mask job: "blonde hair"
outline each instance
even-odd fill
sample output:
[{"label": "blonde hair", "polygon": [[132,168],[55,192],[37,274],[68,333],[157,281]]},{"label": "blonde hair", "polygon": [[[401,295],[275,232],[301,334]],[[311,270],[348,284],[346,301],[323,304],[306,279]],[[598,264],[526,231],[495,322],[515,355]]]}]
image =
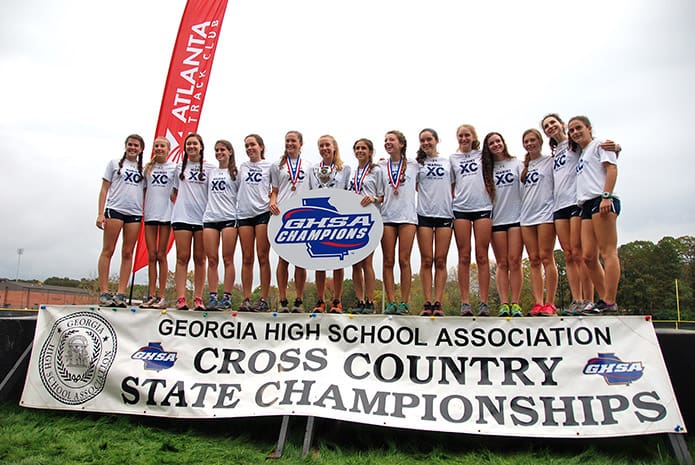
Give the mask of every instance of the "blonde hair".
[{"label": "blonde hair", "polygon": [[463,129],[464,128],[470,130],[474,138],[474,139],[471,146],[473,150],[478,150],[480,147],[480,142],[477,133],[475,129],[472,125],[468,124],[462,124],[456,129],[456,134],[458,134],[459,130]]},{"label": "blonde hair", "polygon": [[[146,165],[145,170],[145,175],[149,175],[152,171],[156,162],[156,158],[154,155],[148,162]],[[158,137],[156,137],[154,141],[153,146],[156,145],[157,141],[163,141],[165,142],[167,147],[167,151],[170,151],[171,145],[170,147],[170,142],[166,137],[162,136]]]},{"label": "blonde hair", "polygon": [[339,148],[337,142],[333,136],[327,134],[319,137],[319,142],[323,138],[329,138],[332,142],[334,148],[333,159],[333,163],[337,171],[342,171],[343,167],[343,162],[341,158]]},{"label": "blonde hair", "polygon": [[[295,130],[291,130],[286,133],[285,138],[286,139],[291,134],[295,134],[297,137],[301,145],[302,144],[303,146],[303,136],[301,132]],[[286,150],[285,150],[282,155],[280,160],[278,166],[282,168],[285,164],[289,156]]]}]

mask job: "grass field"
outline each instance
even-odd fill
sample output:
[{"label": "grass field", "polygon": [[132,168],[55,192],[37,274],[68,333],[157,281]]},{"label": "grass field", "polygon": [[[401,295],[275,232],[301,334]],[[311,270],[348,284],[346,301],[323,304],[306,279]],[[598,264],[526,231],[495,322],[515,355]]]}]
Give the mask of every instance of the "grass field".
[{"label": "grass field", "polygon": [[[0,403],[0,463],[11,465],[56,465],[79,464],[119,465],[192,464],[251,464],[267,462],[267,455],[275,449],[281,418],[266,418],[195,421],[26,409],[11,403]],[[593,440],[548,440],[470,436],[391,429],[328,420],[318,419],[313,452],[304,459],[300,458],[305,422],[304,418],[293,418],[290,422],[290,433],[280,463],[293,464],[305,463],[338,465],[405,464],[459,464],[464,465],[505,464],[676,464],[668,438],[655,436]],[[692,454],[695,440],[687,441]]]}]

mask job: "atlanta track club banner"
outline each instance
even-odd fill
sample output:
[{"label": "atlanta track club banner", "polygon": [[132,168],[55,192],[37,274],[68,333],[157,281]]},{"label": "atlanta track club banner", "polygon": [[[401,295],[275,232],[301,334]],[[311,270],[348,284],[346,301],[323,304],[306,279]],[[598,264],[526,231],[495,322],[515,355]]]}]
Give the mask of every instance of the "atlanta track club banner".
[{"label": "atlanta track club banner", "polygon": [[27,407],[187,418],[247,417],[277,415],[316,416],[384,426],[448,432],[511,436],[574,438],[686,432],[652,324],[643,317],[533,318],[432,318],[374,315],[208,313],[179,311],[97,310],[75,307],[49,307],[39,311],[34,344],[21,405]]},{"label": "atlanta track club banner", "polygon": [[[183,141],[188,134],[197,130],[210,77],[214,58],[227,5],[227,0],[188,0],[186,4],[176,39],[166,80],[155,133],[155,137],[166,136],[172,148],[167,159],[176,162],[180,161],[183,155]],[[147,265],[147,251],[144,238],[144,231],[140,231],[133,266],[133,273]]]}]

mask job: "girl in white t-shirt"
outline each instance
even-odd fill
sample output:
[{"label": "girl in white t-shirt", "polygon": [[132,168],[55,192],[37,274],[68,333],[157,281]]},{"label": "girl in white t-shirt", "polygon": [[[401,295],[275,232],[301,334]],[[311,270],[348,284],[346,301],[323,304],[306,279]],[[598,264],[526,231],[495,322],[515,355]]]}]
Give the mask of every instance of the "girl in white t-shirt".
[{"label": "girl in white t-shirt", "polygon": [[[267,233],[267,227],[270,217],[269,205],[271,188],[270,181],[270,171],[271,163],[265,159],[265,147],[263,139],[257,134],[250,134],[244,140],[246,152],[249,159],[240,164],[239,171],[239,190],[237,200],[237,214],[239,229],[239,237],[242,253],[242,279],[243,299],[239,311],[247,311],[266,312],[270,310],[268,299],[271,275],[269,258],[270,244]],[[261,297],[255,304],[251,303],[254,261],[257,256],[259,265],[261,292]]]},{"label": "girl in white t-shirt", "polygon": [[[620,265],[617,248],[617,230],[616,221],[621,209],[620,201],[615,194],[615,187],[617,179],[617,158],[616,153],[604,150],[601,146],[601,142],[593,138],[591,122],[584,116],[575,116],[569,120],[568,129],[572,149],[581,155],[577,167],[577,199],[582,208],[582,231],[581,238],[583,258],[600,299],[592,308],[584,311],[585,314],[594,315],[618,312],[618,307],[616,301],[618,285],[620,277]],[[599,255],[603,262],[603,268],[599,260]]]},{"label": "girl in white t-shirt", "polygon": [[[99,306],[107,306],[126,307],[125,294],[132,266],[133,252],[140,231],[143,209],[144,187],[142,160],[145,145],[142,137],[136,134],[127,136],[125,143],[125,150],[120,160],[109,161],[102,179],[102,184],[98,200],[98,214],[95,226],[103,230],[103,244],[98,263],[98,278],[100,290]],[[121,262],[117,292],[114,296],[109,291],[109,278],[110,262],[122,230]]]},{"label": "girl in white t-shirt", "polygon": [[[417,227],[416,187],[418,166],[416,161],[407,159],[406,155],[407,141],[402,132],[393,130],[386,133],[384,145],[388,158],[380,162],[384,192],[383,202],[381,210],[384,225],[381,244],[383,257],[383,278],[387,302],[384,312],[390,314],[406,315],[410,313],[408,306],[412,277],[410,260]],[[396,257],[396,249],[400,271],[401,301],[396,305],[394,269]]]},{"label": "girl in white t-shirt", "polygon": [[454,231],[458,252],[458,279],[462,303],[460,311],[461,316],[473,316],[469,295],[470,291],[471,233],[475,236],[475,253],[478,272],[480,303],[478,316],[489,316],[488,299],[490,276],[488,252],[492,230],[492,199],[494,195],[493,162],[491,158],[483,159],[479,150],[480,142],[473,126],[465,124],[457,128],[458,151],[450,156],[451,168],[454,173],[454,192],[453,197]]},{"label": "girl in white t-shirt", "polygon": [[558,274],[554,257],[555,233],[553,218],[554,205],[553,190],[553,157],[541,155],[543,141],[540,132],[535,129],[527,129],[522,136],[522,143],[527,152],[524,162],[524,169],[521,174],[522,190],[521,226],[523,240],[529,257],[531,286],[535,301],[529,312],[529,316],[555,316],[557,312],[554,301],[557,288]]},{"label": "girl in white t-shirt", "polygon": [[[418,171],[417,177],[418,195],[417,212],[418,216],[417,239],[421,260],[420,273],[425,301],[420,316],[444,316],[442,304],[447,277],[447,256],[451,241],[453,222],[452,195],[453,175],[449,158],[440,156],[437,147],[440,138],[435,130],[428,128],[422,130],[419,134],[420,147],[417,153]],[[432,269],[434,264],[434,280]]]},{"label": "girl in white t-shirt", "polygon": [[[309,177],[310,189],[327,188],[335,188],[347,190],[350,179],[350,167],[343,164],[337,142],[333,136],[323,135],[318,140],[318,149],[322,160],[312,168]],[[342,313],[342,295],[344,275],[344,269],[335,269],[333,273],[333,280],[334,292],[332,304],[329,310],[332,313]],[[322,312],[326,311],[325,296],[325,290],[326,270],[317,270],[315,274],[317,293],[317,302],[313,310],[315,312]]]},{"label": "girl in white t-shirt", "polygon": [[[203,233],[204,245],[208,263],[207,273],[209,293],[208,310],[226,310],[231,308],[231,296],[235,279],[234,254],[237,241],[237,196],[239,180],[232,143],[226,140],[218,140],[215,144],[215,156],[218,162],[218,167],[210,170],[208,177],[208,198],[205,212],[203,217],[204,227]],[[222,257],[224,266],[223,293],[222,299],[218,299],[217,293],[219,284],[219,253],[220,239],[222,243]]]},{"label": "girl in white t-shirt", "polygon": [[176,308],[180,310],[187,310],[186,287],[188,268],[192,250],[194,265],[194,310],[200,311],[205,310],[202,298],[202,294],[206,275],[206,258],[203,240],[203,218],[207,202],[208,177],[214,166],[204,162],[204,144],[201,136],[195,133],[191,133],[184,139],[184,154],[182,162],[177,169],[177,174],[174,178],[175,202],[172,213],[172,225],[176,247],[176,257],[175,280],[177,300]]},{"label": "girl in white t-shirt", "polygon": [[144,233],[148,256],[148,282],[149,298],[142,303],[141,308],[154,308],[163,309],[167,308],[168,304],[164,296],[168,274],[168,261],[167,257],[171,236],[171,217],[173,204],[171,199],[176,169],[176,164],[167,160],[170,150],[170,141],[165,137],[157,137],[154,141],[153,156],[144,169],[146,183],[144,217]]},{"label": "girl in white t-shirt", "polygon": [[523,168],[522,162],[509,154],[506,144],[501,134],[493,132],[485,136],[482,152],[483,159],[491,158],[494,162],[494,168],[495,188],[493,202],[492,246],[496,261],[496,284],[500,300],[500,306],[498,310],[498,316],[510,316],[519,317],[523,315],[519,304],[523,279],[521,261],[523,245],[520,222],[521,204],[521,198],[520,175]]},{"label": "girl in white t-shirt", "polygon": [[[381,183],[381,178],[378,166],[373,163],[374,146],[371,140],[363,138],[356,141],[353,146],[353,150],[358,163],[348,189],[361,197],[361,205],[366,206],[373,203],[379,205],[380,200],[383,196],[383,187]],[[355,291],[358,301],[356,306],[352,308],[351,313],[364,314],[374,313],[375,274],[372,261],[373,257],[373,252],[361,261],[352,266],[352,278]]]},{"label": "girl in white t-shirt", "polygon": [[[270,198],[270,212],[274,215],[279,215],[281,211],[278,204],[295,195],[299,195],[309,189],[309,169],[302,158],[301,149],[303,145],[303,135],[298,131],[292,131],[285,133],[285,151],[279,162],[271,165],[270,172],[271,191]],[[280,302],[278,312],[285,313],[290,311],[287,293],[289,274],[289,264],[283,257],[278,257],[278,263],[276,271],[279,298]],[[296,296],[291,311],[294,313],[303,312],[303,296],[306,279],[306,269],[295,265],[294,270],[294,277]]]},{"label": "girl in white t-shirt", "polygon": [[[576,169],[579,158],[579,154],[569,148],[565,124],[558,114],[552,113],[545,116],[541,122],[541,126],[550,143],[554,160],[554,220],[556,233],[565,258],[567,279],[573,299],[568,310],[560,310],[561,315],[579,315],[586,308],[593,307],[594,287],[587,268],[582,259],[581,228],[581,208],[577,205],[576,182]],[[620,145],[608,139],[600,146],[604,149],[618,153],[620,149]]]}]

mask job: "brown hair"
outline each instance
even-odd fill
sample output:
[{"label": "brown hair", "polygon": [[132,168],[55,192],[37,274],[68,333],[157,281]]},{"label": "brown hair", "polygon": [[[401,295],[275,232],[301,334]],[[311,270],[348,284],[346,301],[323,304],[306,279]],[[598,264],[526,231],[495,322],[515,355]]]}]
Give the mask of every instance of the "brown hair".
[{"label": "brown hair", "polygon": [[232,144],[227,140],[221,139],[216,141],[215,145],[220,144],[224,146],[229,150],[230,154],[228,165],[228,171],[230,176],[232,180],[236,180],[238,172],[235,160],[235,153]]},{"label": "brown hair", "polygon": [[[527,153],[525,154],[524,163],[524,167],[520,175],[520,179],[522,183],[526,183],[526,177],[528,173],[528,169],[530,161],[530,155],[527,150]],[[543,140],[541,133],[536,128],[526,129],[522,135],[522,143],[527,134],[532,133],[536,136],[539,140],[540,145],[542,146]]]},{"label": "brown hair", "polygon": [[[130,134],[125,140],[124,144],[127,145],[128,140],[131,139],[137,140],[141,146],[141,150],[137,156],[137,165],[139,174],[142,175],[143,173],[143,167],[142,162],[143,156],[143,152],[145,148],[145,144],[144,140],[140,135],[136,134]],[[119,169],[117,173],[120,175],[124,160],[126,159],[126,152],[125,150],[118,164]]]},{"label": "brown hair", "polygon": [[184,152],[181,171],[179,177],[181,180],[185,180],[184,172],[188,161],[188,155],[185,149],[185,147],[187,140],[193,137],[197,138],[201,146],[199,163],[200,165],[200,170],[197,178],[201,181],[205,180],[205,176],[203,170],[203,158],[204,146],[202,138],[199,134],[195,133],[189,133],[184,140]]},{"label": "brown hair", "polygon": [[[416,160],[419,164],[424,165],[424,161],[427,157],[427,154],[419,147],[416,156]],[[419,132],[418,137],[419,139],[424,132],[430,132],[436,141],[439,142],[439,137],[437,132],[433,129],[429,128],[425,128]]]}]

